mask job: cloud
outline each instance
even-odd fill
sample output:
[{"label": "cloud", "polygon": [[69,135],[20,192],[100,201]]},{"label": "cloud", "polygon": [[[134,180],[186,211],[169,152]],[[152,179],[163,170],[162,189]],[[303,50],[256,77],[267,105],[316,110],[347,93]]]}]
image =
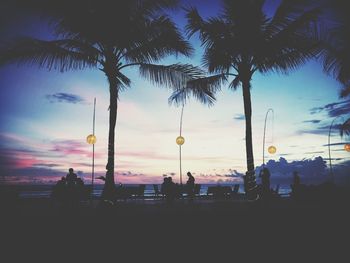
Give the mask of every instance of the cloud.
[{"label": "cloud", "polygon": [[234,117],[235,120],[245,120],[245,116],[242,114],[236,114]]},{"label": "cloud", "polygon": [[[308,129],[298,130],[295,132],[299,135],[304,134],[310,134],[323,135],[327,135],[329,134],[329,130],[330,126],[322,126],[311,129]],[[331,132],[332,134],[339,133],[339,132],[341,125],[342,124],[336,124],[332,126],[332,130]]]},{"label": "cloud", "polygon": [[177,174],[174,172],[167,172],[169,173],[164,173],[163,176],[165,177],[170,176],[174,176]]},{"label": "cloud", "polygon": [[310,109],[310,113],[312,114],[316,114],[324,111],[327,112],[328,116],[331,117],[335,117],[344,115],[349,114],[350,110],[350,100],[346,100],[344,101],[331,103],[320,107],[317,107]]},{"label": "cloud", "polygon": [[50,163],[35,163],[31,165],[34,167],[47,167],[49,168],[58,167],[61,165]]},{"label": "cloud", "polygon": [[66,93],[54,93],[56,94],[52,94],[46,95],[46,97],[50,102],[51,103],[59,102],[62,103],[70,103],[75,104],[80,103],[84,103],[85,101],[83,98],[77,95]]},{"label": "cloud", "polygon": [[123,172],[116,172],[115,174],[116,176],[131,177],[137,177],[144,176],[144,174],[142,173],[136,173],[129,171],[125,171]]},{"label": "cloud", "polygon": [[334,143],[322,145],[323,146],[337,146],[341,145],[342,146],[346,144],[345,142],[343,143]]},{"label": "cloud", "polygon": [[306,120],[302,122],[304,123],[309,123],[316,124],[321,122],[321,120],[313,119],[315,120]]},{"label": "cloud", "polygon": [[[62,155],[63,156],[75,155],[79,155],[87,157],[92,157],[92,152],[91,150],[87,148],[87,144],[84,143],[79,140],[59,140],[52,142],[52,148],[49,150],[52,152],[58,153]],[[102,153],[96,152],[95,153],[95,158],[100,158],[102,155]]]},{"label": "cloud", "polygon": [[[302,178],[308,181],[316,181],[320,182],[326,180],[327,170],[326,159],[324,159],[320,156],[313,159],[305,159],[297,161],[288,162],[285,158],[281,157],[278,161],[272,160],[268,161],[265,166],[269,169],[271,174],[272,180],[284,180],[291,181],[292,174],[295,170],[299,173]],[[262,166],[255,168],[258,175],[262,167]]]}]

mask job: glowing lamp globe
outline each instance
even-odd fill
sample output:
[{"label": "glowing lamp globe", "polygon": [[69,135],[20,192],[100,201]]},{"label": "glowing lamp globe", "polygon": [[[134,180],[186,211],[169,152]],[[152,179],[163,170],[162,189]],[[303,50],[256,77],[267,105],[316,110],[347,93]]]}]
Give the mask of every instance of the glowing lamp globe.
[{"label": "glowing lamp globe", "polygon": [[179,135],[176,139],[176,141],[177,145],[181,145],[180,146],[184,144],[185,140],[184,137],[180,136]]},{"label": "glowing lamp globe", "polygon": [[87,143],[90,144],[95,144],[96,142],[96,136],[92,134],[91,134],[87,136]]},{"label": "glowing lamp globe", "polygon": [[277,150],[275,146],[271,146],[269,147],[268,148],[268,152],[271,154],[275,154]]},{"label": "glowing lamp globe", "polygon": [[350,144],[349,143],[344,145],[344,150],[348,152],[350,152]]}]

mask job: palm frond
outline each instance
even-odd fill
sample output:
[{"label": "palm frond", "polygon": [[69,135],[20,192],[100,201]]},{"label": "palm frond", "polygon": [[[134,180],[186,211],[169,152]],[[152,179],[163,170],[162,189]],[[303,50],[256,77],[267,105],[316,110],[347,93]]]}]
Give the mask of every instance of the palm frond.
[{"label": "palm frond", "polygon": [[131,80],[126,76],[119,71],[117,71],[116,76],[116,77],[119,81],[121,85],[122,83],[122,87],[129,88],[131,85]]},{"label": "palm frond", "polygon": [[317,7],[310,10],[306,11],[302,13],[294,19],[287,18],[285,19],[291,20],[283,25],[276,26],[271,22],[270,26],[275,27],[275,31],[273,33],[266,30],[266,38],[270,39],[270,43],[279,42],[288,43],[290,37],[311,34],[315,34],[316,29],[315,24],[320,15],[322,11],[319,7]]},{"label": "palm frond", "polygon": [[189,57],[193,52],[191,45],[182,36],[179,30],[171,19],[166,16],[161,16],[146,23],[142,34],[138,34],[138,36],[130,47],[126,48],[126,52],[124,56],[127,62],[136,63],[151,63],[157,61],[165,56],[172,54],[176,55],[181,54]]},{"label": "palm frond", "polygon": [[177,8],[179,4],[179,0],[138,0],[138,11],[144,13],[142,14],[152,15],[158,12],[162,12],[167,9],[175,9]]},{"label": "palm frond", "polygon": [[188,22],[185,28],[186,35],[189,37],[190,37],[197,32],[200,32],[204,27],[205,23],[201,16],[199,14],[197,9],[193,7],[188,7],[190,8],[185,8],[186,13],[186,17]]},{"label": "palm frond", "polygon": [[149,80],[150,82],[159,86],[163,86],[167,88],[177,89],[181,89],[187,82],[187,81],[199,78],[204,75],[203,71],[197,67],[187,64],[160,65],[150,64],[140,64],[140,75],[145,78]]},{"label": "palm frond", "polygon": [[345,83],[346,86],[342,88],[341,92],[340,93],[340,97],[343,98],[348,97],[350,94],[350,83]]},{"label": "palm frond", "polygon": [[229,88],[236,90],[239,86],[241,81],[239,76],[236,76],[231,83],[230,82]]},{"label": "palm frond", "polygon": [[350,82],[350,52],[349,54],[348,49],[350,42],[349,34],[350,32],[350,25],[343,25],[333,29],[329,31],[320,36],[323,46],[323,51],[320,58],[323,63],[324,71],[331,75],[339,81],[344,84]]},{"label": "palm frond", "polygon": [[98,54],[94,52],[85,53],[81,52],[76,48],[68,48],[68,42],[64,41],[46,41],[26,37],[17,39],[9,43],[0,50],[0,65],[6,63],[15,62],[32,65],[36,65],[40,67],[45,67],[50,70],[53,69],[57,69],[63,72],[72,69],[83,69],[89,67],[96,67],[98,62]]},{"label": "palm frond", "polygon": [[266,29],[267,35],[273,35],[278,32],[279,32],[290,25],[296,19],[302,14],[307,11],[308,11],[312,8],[313,8],[311,4],[310,6],[310,1],[306,0],[283,0],[279,5],[276,10],[274,15]]},{"label": "palm frond", "polygon": [[225,74],[219,74],[212,76],[206,77],[202,77],[190,80],[186,84],[186,85],[179,89],[176,89],[172,94],[169,99],[170,104],[174,103],[178,105],[182,104],[186,104],[189,98],[192,96],[202,103],[211,106],[216,101],[215,97],[215,93],[221,90],[221,86],[228,80]]},{"label": "palm frond", "polygon": [[350,135],[350,119],[346,120],[340,127],[340,134],[342,138],[344,134],[349,135]]}]

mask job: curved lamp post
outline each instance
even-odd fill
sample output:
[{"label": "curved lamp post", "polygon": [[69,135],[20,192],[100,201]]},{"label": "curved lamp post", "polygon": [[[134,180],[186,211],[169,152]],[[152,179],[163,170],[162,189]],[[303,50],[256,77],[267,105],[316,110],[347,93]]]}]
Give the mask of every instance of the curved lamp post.
[{"label": "curved lamp post", "polygon": [[94,179],[94,155],[95,149],[94,145],[95,145],[97,139],[95,135],[95,112],[96,102],[96,98],[94,98],[94,103],[93,120],[93,133],[87,136],[87,143],[91,145],[91,143],[93,148],[92,161],[92,179],[91,183],[92,187],[91,192],[91,200],[93,195]]},{"label": "curved lamp post", "polygon": [[[330,141],[331,133],[333,125],[336,119],[340,117],[343,118],[342,116],[339,116],[335,117],[331,123],[329,130],[328,139],[328,147],[329,159],[330,171],[331,179],[334,183],[334,177],[332,163],[331,158]],[[344,146],[344,150],[349,151],[350,151],[350,146],[349,144],[345,144]]]},{"label": "curved lamp post", "polygon": [[182,121],[184,106],[183,104],[181,112],[180,125],[180,135],[176,138],[176,142],[178,146],[179,144],[179,153],[180,169],[180,183],[182,186],[182,163],[181,148],[185,141],[184,137],[182,135]]},{"label": "curved lamp post", "polygon": [[[273,115],[274,113],[273,109],[269,108],[267,112],[265,118],[264,126],[263,141],[263,168],[265,165],[265,144],[266,126],[267,118],[270,111]],[[271,154],[275,154],[277,150],[275,146],[272,145],[268,147],[268,152]]]}]

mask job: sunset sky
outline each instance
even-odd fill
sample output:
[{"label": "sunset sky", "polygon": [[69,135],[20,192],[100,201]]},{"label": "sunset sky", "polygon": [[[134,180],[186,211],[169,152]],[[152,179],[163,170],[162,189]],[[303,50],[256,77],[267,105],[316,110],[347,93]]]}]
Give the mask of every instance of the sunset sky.
[{"label": "sunset sky", "polygon": [[[12,65],[0,66],[0,165],[2,180],[14,182],[44,182],[55,181],[72,167],[88,182],[91,175],[92,147],[86,143],[86,136],[92,132],[93,101],[96,96],[96,135],[95,170],[98,175],[104,175],[107,158],[108,116],[109,93],[107,80],[100,70],[71,71],[63,73],[27,66]],[[312,159],[321,156],[328,163],[328,150],[327,145],[329,125],[336,116],[346,116],[350,111],[350,100],[339,100],[339,84],[330,77],[324,74],[320,62],[311,61],[298,70],[286,75],[269,74],[263,75],[256,73],[252,79],[253,134],[255,165],[262,165],[262,146],[264,119],[268,108],[274,109],[274,118],[270,115],[267,123],[266,144],[277,146],[277,153],[273,155],[266,154],[266,160],[285,158],[288,162]],[[124,183],[150,183],[162,181],[163,174],[171,175],[177,183],[179,178],[179,148],[174,141],[178,135],[181,108],[167,104],[171,91],[161,87],[156,87],[140,77],[136,69],[125,71],[132,81],[132,88],[121,94],[119,105],[116,132],[116,181]],[[190,170],[200,183],[211,183],[240,180],[239,175],[246,172],[245,149],[245,124],[244,120],[242,90],[232,91],[223,86],[223,92],[218,94],[216,104],[210,108],[191,99],[184,109],[183,124],[183,135],[186,141],[182,148],[183,174]],[[17,14],[11,9],[13,16],[0,31],[2,40],[19,35],[29,35],[44,39],[53,38],[44,22],[30,15]],[[343,151],[343,145],[349,138],[340,138],[338,129],[334,129],[331,138],[333,163],[344,170],[350,168],[350,154]],[[192,58],[178,57],[169,57],[163,60],[162,65],[179,62],[201,65],[202,49],[196,35],[189,40],[195,49],[195,54]],[[220,6],[214,1],[191,1],[203,16],[216,15]],[[185,24],[184,11],[179,10],[170,14],[182,30]],[[342,123],[341,117],[334,124]],[[274,9],[267,7],[269,12]]]}]

